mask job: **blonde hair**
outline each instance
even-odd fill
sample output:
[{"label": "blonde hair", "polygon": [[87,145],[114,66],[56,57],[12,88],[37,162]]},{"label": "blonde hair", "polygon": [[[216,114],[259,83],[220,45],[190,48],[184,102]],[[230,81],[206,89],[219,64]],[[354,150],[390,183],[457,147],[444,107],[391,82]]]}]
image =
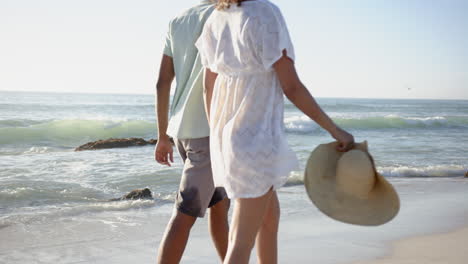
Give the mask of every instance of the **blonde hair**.
[{"label": "blonde hair", "polygon": [[224,10],[225,9],[230,8],[231,4],[237,4],[237,6],[241,6],[241,2],[242,4],[243,0],[218,0],[216,5],[216,9],[220,10]]}]

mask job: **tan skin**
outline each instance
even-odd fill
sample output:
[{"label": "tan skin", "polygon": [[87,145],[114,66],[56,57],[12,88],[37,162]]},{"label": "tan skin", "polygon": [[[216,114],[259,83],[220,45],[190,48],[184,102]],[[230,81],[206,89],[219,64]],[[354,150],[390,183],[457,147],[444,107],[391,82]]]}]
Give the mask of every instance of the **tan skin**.
[{"label": "tan skin", "polygon": [[161,61],[158,80],[156,86],[157,90],[156,103],[156,107],[158,131],[158,141],[155,150],[155,160],[159,163],[169,166],[171,166],[170,162],[173,162],[173,148],[168,135],[166,134],[168,125],[169,101],[171,85],[175,77],[173,61],[171,57],[164,55]]},{"label": "tan skin", "polygon": [[[156,145],[154,155],[157,162],[164,165],[170,166],[173,162],[173,147],[169,137],[166,133],[168,125],[169,102],[171,85],[175,76],[173,61],[171,57],[163,55],[157,84],[156,101],[156,107],[158,131],[158,141]],[[164,235],[159,246],[157,263],[164,264],[172,264],[179,263],[182,257],[189,235],[191,229],[196,220],[196,218],[174,210],[173,214],[168,224]],[[228,240],[228,232],[229,228],[228,224],[227,213],[229,209],[229,200],[225,199],[211,207],[208,220],[210,233],[216,249],[221,260],[225,258],[227,250]]]},{"label": "tan skin", "polygon": [[[278,199],[275,191],[270,190],[262,196],[250,199],[236,199],[229,236],[229,243],[227,255],[224,262],[226,264],[248,264],[252,248],[256,245],[258,258],[257,263],[266,264],[273,264],[277,263],[277,236],[280,213],[280,209]],[[339,142],[337,150],[342,152],[347,151],[352,148],[354,141],[353,136],[336,125],[326,113],[322,110],[308,90],[302,83],[299,78],[293,61],[287,56],[286,51],[283,51],[283,55],[273,66],[285,95],[294,105],[328,132],[334,138]],[[217,74],[206,68],[204,81],[205,87],[205,107],[209,116],[210,114],[210,105]]]}]

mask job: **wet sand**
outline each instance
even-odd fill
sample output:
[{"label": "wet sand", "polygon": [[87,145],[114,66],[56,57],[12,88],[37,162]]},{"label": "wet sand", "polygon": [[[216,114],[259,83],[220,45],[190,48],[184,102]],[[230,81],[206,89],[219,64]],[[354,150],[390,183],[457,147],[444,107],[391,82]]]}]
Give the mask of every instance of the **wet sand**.
[{"label": "wet sand", "polygon": [[[467,259],[468,229],[468,208],[467,204],[468,180],[461,177],[457,178],[390,178],[399,193],[402,205],[399,215],[391,222],[379,227],[365,227],[350,225],[335,221],[322,214],[308,199],[302,186],[280,188],[279,195],[282,210],[279,237],[279,263],[361,264],[418,263],[458,264]],[[157,249],[172,209],[172,204],[162,204],[144,204],[134,209],[116,208],[108,211],[57,215],[56,219],[43,222],[39,215],[26,224],[13,224],[0,228],[0,263],[111,263],[115,264],[132,262],[137,263],[155,263]],[[197,221],[192,231],[182,262],[203,264],[220,263],[209,235],[206,218]],[[252,252],[251,263],[255,263],[255,252]]]}]

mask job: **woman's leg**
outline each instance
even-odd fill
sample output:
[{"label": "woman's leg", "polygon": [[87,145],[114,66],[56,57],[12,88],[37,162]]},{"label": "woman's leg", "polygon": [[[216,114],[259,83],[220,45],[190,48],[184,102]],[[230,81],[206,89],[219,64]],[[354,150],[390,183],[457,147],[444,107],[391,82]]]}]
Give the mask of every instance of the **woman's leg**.
[{"label": "woman's leg", "polygon": [[277,250],[277,237],[279,225],[280,215],[280,208],[278,198],[276,192],[273,192],[272,196],[271,196],[267,211],[266,211],[262,225],[259,230],[256,239],[257,258],[258,257],[257,264],[276,264],[278,255]]},{"label": "woman's leg", "polygon": [[230,201],[227,197],[210,208],[210,212],[208,220],[209,224],[209,230],[216,249],[221,260],[224,261],[227,252],[229,237],[228,239],[229,234],[228,213],[230,205]]},{"label": "woman's leg", "polygon": [[258,198],[240,199],[236,199],[232,219],[229,236],[229,242],[228,251],[224,263],[227,264],[248,264],[252,248],[253,248],[257,234],[263,222],[264,216],[270,202],[273,193],[272,189],[264,195]]}]

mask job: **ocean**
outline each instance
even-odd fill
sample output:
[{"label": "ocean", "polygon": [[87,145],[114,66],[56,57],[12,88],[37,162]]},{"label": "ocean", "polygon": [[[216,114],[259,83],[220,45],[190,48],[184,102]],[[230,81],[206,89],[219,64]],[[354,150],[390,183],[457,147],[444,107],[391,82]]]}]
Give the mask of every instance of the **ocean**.
[{"label": "ocean", "polygon": [[[175,162],[172,167],[161,166],[154,161],[154,146],[75,152],[74,148],[82,144],[100,139],[132,137],[155,138],[157,134],[154,110],[154,95],[80,94],[17,92],[0,92],[0,229],[16,225],[37,227],[52,221],[60,221],[83,216],[82,220],[102,213],[123,212],[136,209],[169,214],[178,186],[182,165],[181,159],[175,154]],[[406,179],[425,178],[461,177],[468,169],[468,100],[423,100],[319,98],[318,102],[329,115],[341,126],[352,133],[357,142],[367,140],[379,171],[386,177],[397,177]],[[303,169],[310,153],[318,144],[330,142],[332,138],[287,101],[285,105],[285,125],[290,146],[297,154],[301,167],[299,171],[292,172],[284,190],[301,190],[296,186],[302,184]],[[146,187],[151,188],[155,201],[130,201],[108,202],[113,198],[119,197],[132,190]],[[294,206],[282,212],[294,214]]]}]

